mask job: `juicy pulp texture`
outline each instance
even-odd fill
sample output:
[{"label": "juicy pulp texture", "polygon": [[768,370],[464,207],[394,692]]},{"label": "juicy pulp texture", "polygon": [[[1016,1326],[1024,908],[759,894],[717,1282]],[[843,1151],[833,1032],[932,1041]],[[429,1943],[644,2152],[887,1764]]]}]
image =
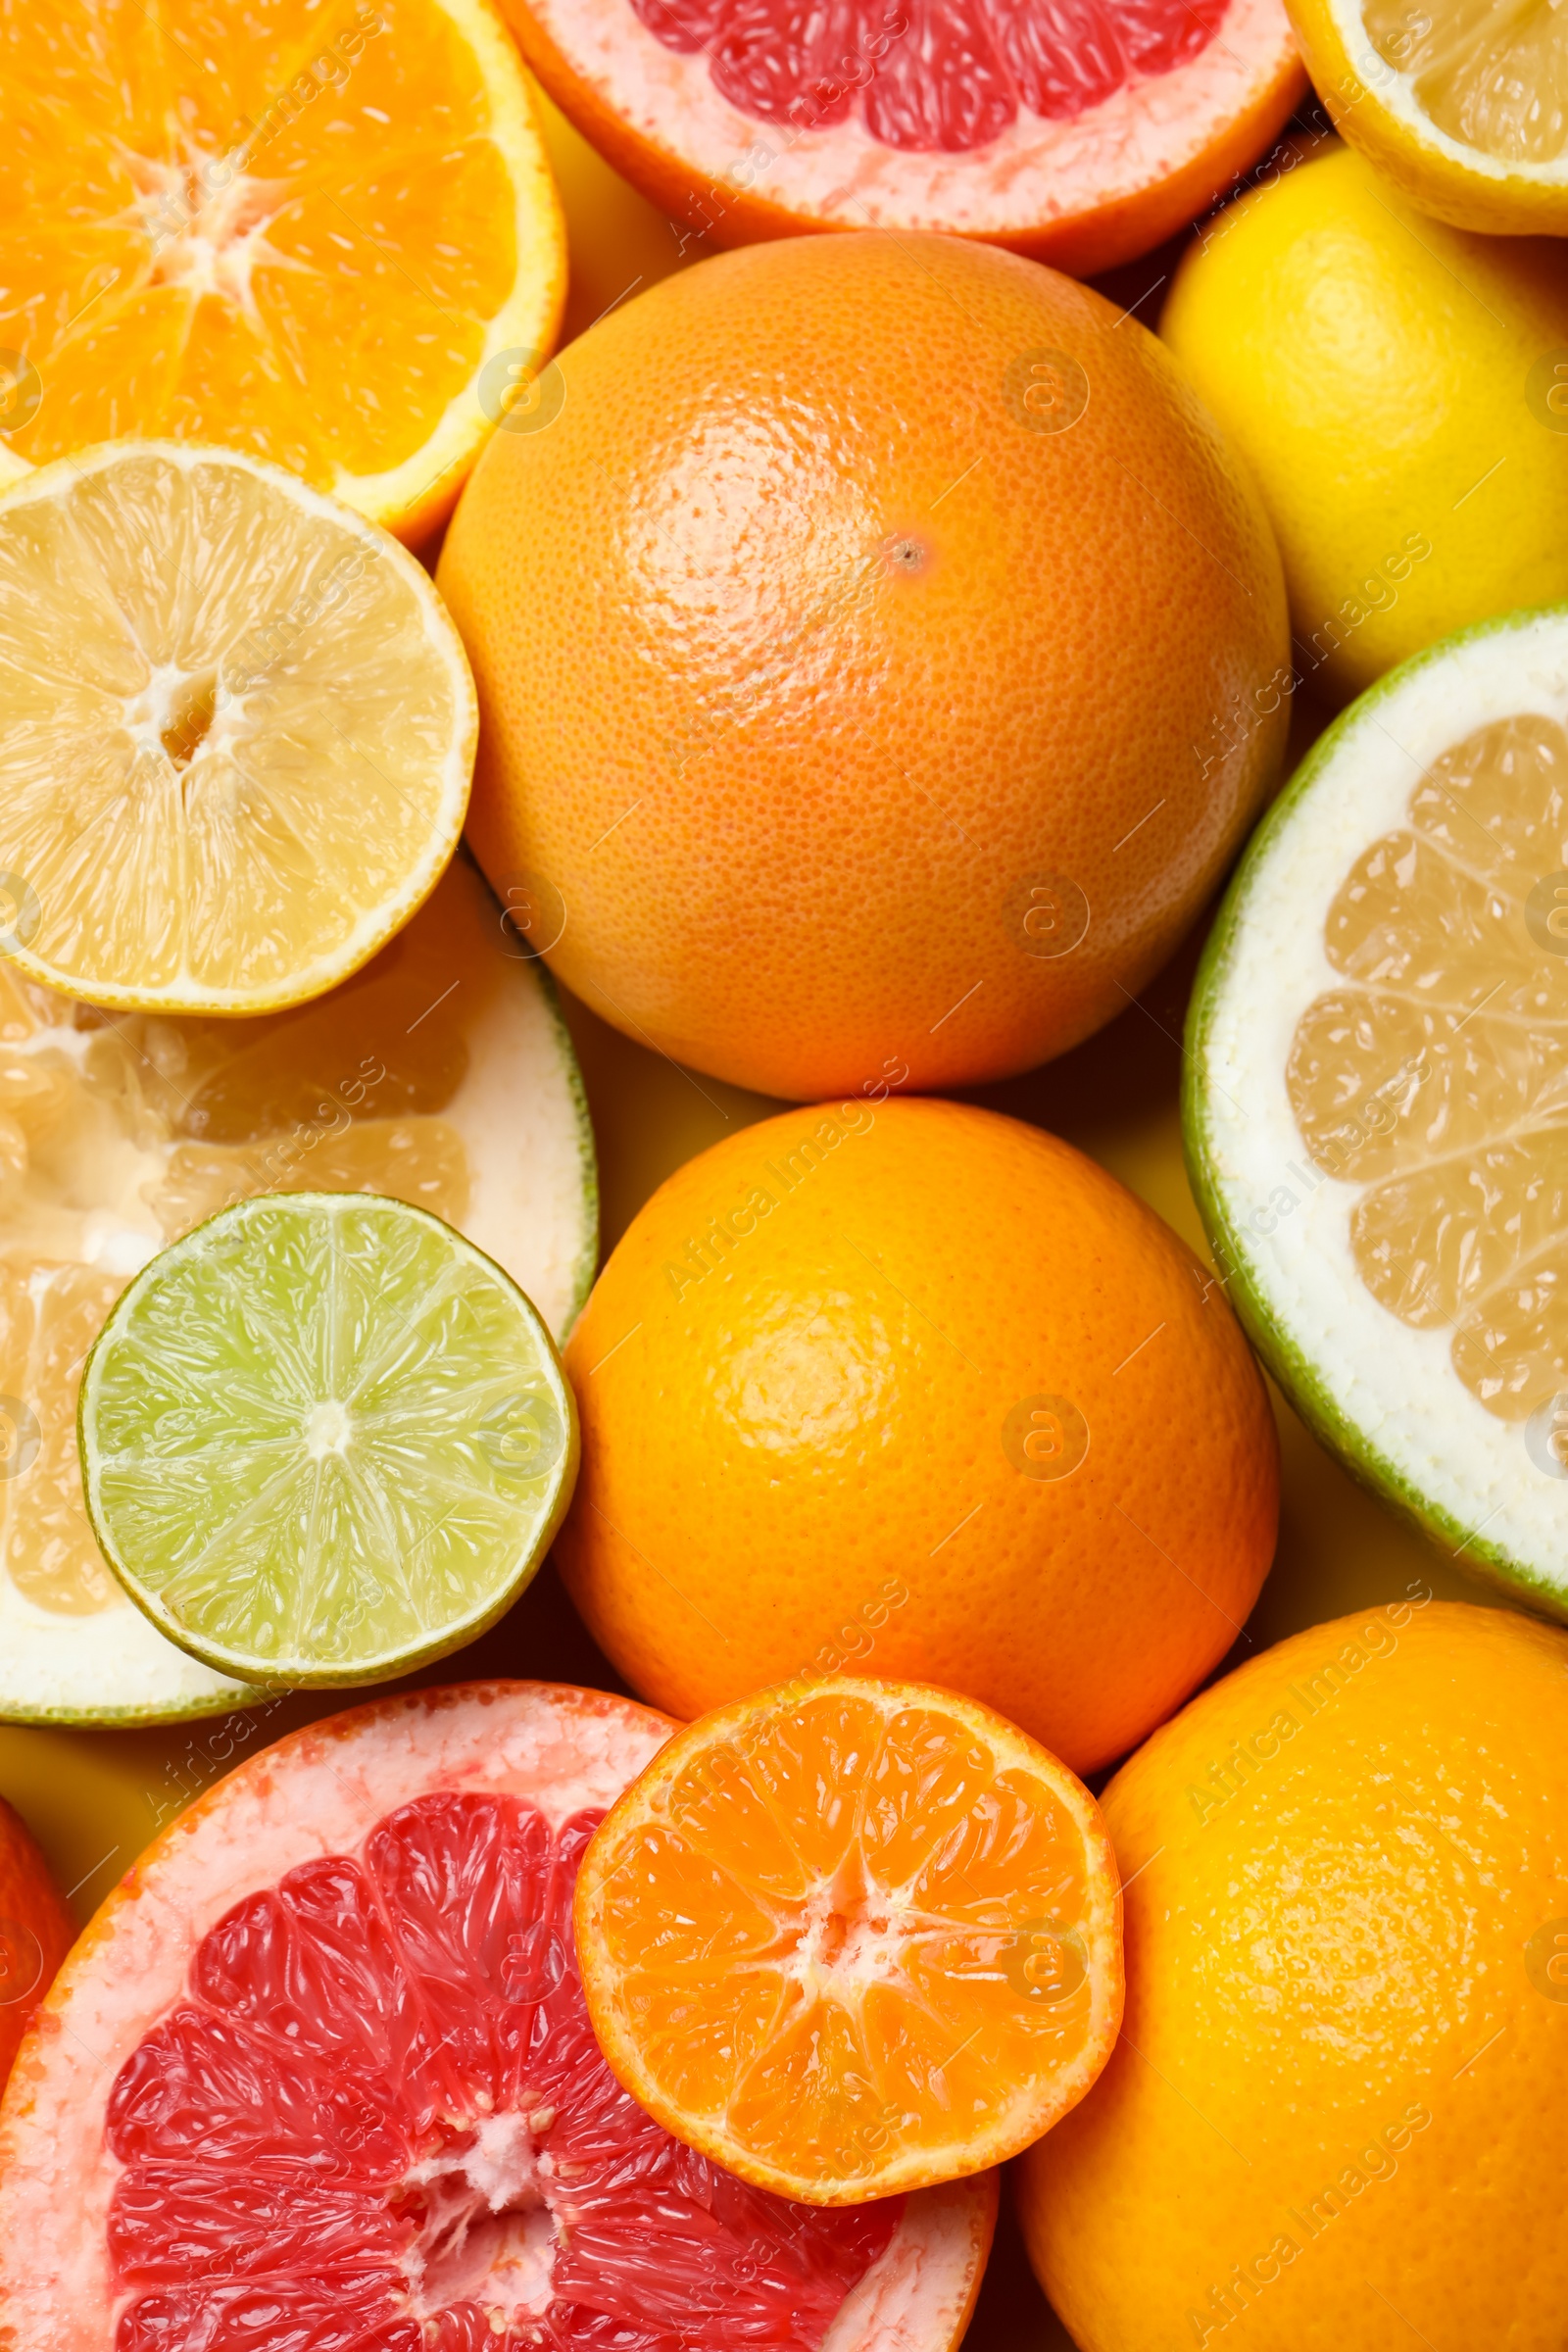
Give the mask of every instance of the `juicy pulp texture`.
[{"label": "juicy pulp texture", "polygon": [[576,1439],[571,1398],[536,1310],[498,1267],[429,1214],[376,1197],[310,1195],[243,1200],[164,1252],[137,1279],[107,1322],[82,1380],[81,1438],[89,1517],[117,1573],[160,1627],[216,1668],[293,1682],[366,1680],[400,1670],[473,1637],[512,1600],[542,1555],[575,1478]]},{"label": "juicy pulp texture", "polygon": [[588,2025],[571,1942],[570,1900],[577,1860],[599,1814],[576,1814],[556,1834],[534,1806],[491,1793],[423,1796],[380,1820],[356,1855],[313,1859],[228,1912],[196,1948],[185,1997],[122,2065],[108,2102],[108,2144],[122,2164],[108,2226],[117,2285],[129,2298],[116,2326],[116,2352],[240,2352],[260,2326],[320,2352],[522,2352],[522,2347],[613,2347],[615,2352],[729,2352],[739,2344],[816,2352],[846,2297],[887,2246],[900,2217],[897,2202],[830,2218],[745,2186],[666,2135],[613,2082]]},{"label": "juicy pulp texture", "polygon": [[1081,273],[1111,267],[1173,234],[1254,160],[1287,118],[1305,82],[1282,0],[1205,0],[1200,9],[1167,9],[1161,0],[1070,0],[1064,7],[902,6],[895,0],[844,0],[818,11],[706,0],[506,0],[525,54],[556,100],[602,152],[670,216],[682,245],[700,236],[706,250],[820,227],[941,230],[1000,241]]},{"label": "juicy pulp texture", "polygon": [[548,343],[561,300],[561,230],[523,79],[498,25],[469,0],[366,0],[320,16],[307,0],[262,0],[238,14],[215,0],[177,0],[157,12],[85,0],[12,0],[0,21],[0,74],[10,134],[0,168],[0,340],[15,376],[0,424],[15,458],[36,464],[127,432],[240,446],[389,520],[431,497],[447,461],[468,458],[485,425],[472,381],[493,350]]},{"label": "juicy pulp texture", "polygon": [[167,444],[114,448],[27,479],[0,501],[0,665],[10,725],[0,764],[0,947],[35,978],[102,1004],[235,1013],[307,999],[355,970],[420,903],[455,847],[466,807],[476,721],[466,661],[424,574],[382,534],[270,467]]},{"label": "juicy pulp texture", "polygon": [[1452,1367],[1469,1392],[1502,1420],[1522,1422],[1568,1386],[1568,1294],[1563,1287],[1568,1201],[1568,882],[1552,895],[1568,849],[1568,732],[1556,719],[1529,713],[1486,723],[1431,762],[1410,793],[1408,827],[1378,837],[1353,863],[1327,913],[1325,952],[1346,985],[1318,997],[1299,1018],[1287,1070],[1291,1101],[1303,1141],[1323,1172],[1362,1188],[1350,1219],[1350,1247],[1366,1289],[1409,1326],[1449,1332]]},{"label": "juicy pulp texture", "polygon": [[990,144],[1024,111],[1044,120],[1075,120],[1134,78],[1160,77],[1202,52],[1224,20],[1228,0],[1068,0],[1068,4],[988,5],[986,0],[928,9],[841,0],[830,8],[803,8],[794,0],[760,9],[754,0],[630,0],[641,22],[672,51],[705,53],[715,91],[742,112],[763,122],[826,130],[858,110],[869,137],[895,150],[961,152]]},{"label": "juicy pulp texture", "polygon": [[[314,2254],[338,2278],[345,2206],[368,2239],[370,2269],[405,2302],[393,2352],[416,2352],[413,2300],[480,2303],[496,2241],[510,2234],[579,2294],[567,2341],[602,2352],[735,2352],[747,2341],[767,2345],[780,2299],[761,2261],[753,2276],[721,2220],[744,2216],[755,2255],[776,2237],[778,2207],[719,2180],[647,2126],[594,2065],[575,1987],[566,1903],[574,1841],[669,1738],[668,1720],[612,1695],[535,1684],[494,1682],[414,1691],[366,1704],[261,1749],[174,1822],[109,1898],[68,1961],[0,2107],[0,2331],[38,2352],[110,2352],[122,2305],[205,2291],[217,2327],[201,2352],[254,2352],[270,2322],[261,2267],[308,2209]],[[884,2248],[839,2306],[821,2352],[952,2352],[972,2307],[990,2239],[997,2184],[994,2176],[906,2199]],[[806,2311],[821,2312],[841,2236],[807,2222],[780,2271]],[[703,2333],[700,2286],[727,2269],[739,2326]],[[177,2074],[169,2053],[204,2047],[243,2061],[206,2076]],[[204,2201],[185,2248],[171,2245],[168,2229],[187,2188]],[[476,2352],[468,2321],[431,2317],[444,2352]],[[117,2272],[114,2243],[165,2274],[130,2288]],[[612,2321],[591,2298],[641,2293],[635,2321]],[[111,2133],[122,2133],[146,2199],[135,2194]],[[519,2301],[520,2261],[487,2299]],[[589,2210],[573,2248],[566,2196]],[[526,2113],[503,2104],[514,2084],[530,2094]],[[274,2009],[281,2033],[253,2020],[257,2004]],[[670,2293],[686,2296],[682,2328],[670,2325]],[[605,2264],[598,2286],[584,2278],[596,2247]],[[555,2159],[590,2166],[570,2183]],[[538,2187],[562,2210],[563,2241]],[[260,2092],[224,2108],[224,2088]],[[414,2118],[439,2109],[416,2143]],[[640,2266],[650,2242],[662,2276]],[[351,2287],[336,2308],[352,2324]]]},{"label": "juicy pulp texture", "polygon": [[[596,1231],[592,1144],[568,1042],[538,974],[476,870],[460,857],[414,919],[355,979],[309,1006],[237,1020],[103,1012],[33,986],[0,960],[0,1717],[70,1712],[138,1713],[239,1696],[237,1690],[169,1645],[131,1607],[106,1566],[82,1509],[74,1417],[80,1366],[124,1280],[161,1247],[222,1206],[260,1191],[372,1191],[408,1200],[459,1225],[519,1283],[557,1335],[570,1328],[591,1273]],[[102,1640],[81,1623],[102,1617]]]},{"label": "juicy pulp texture", "polygon": [[617,1809],[591,1854],[578,1910],[591,2011],[616,2070],[651,2110],[744,2177],[822,2204],[840,2204],[980,2169],[1027,2143],[1085,2093],[1114,2041],[1122,1986],[1115,1867],[1091,1798],[1054,1760],[996,1717],[918,1687],[832,1682],[797,1699],[787,1690],[710,1718],[681,1737]]},{"label": "juicy pulp texture", "polygon": [[1367,0],[1361,19],[1377,56],[1409,79],[1413,100],[1430,122],[1453,140],[1506,164],[1551,164],[1559,159],[1568,143],[1568,41],[1552,0],[1500,5],[1492,0]]}]

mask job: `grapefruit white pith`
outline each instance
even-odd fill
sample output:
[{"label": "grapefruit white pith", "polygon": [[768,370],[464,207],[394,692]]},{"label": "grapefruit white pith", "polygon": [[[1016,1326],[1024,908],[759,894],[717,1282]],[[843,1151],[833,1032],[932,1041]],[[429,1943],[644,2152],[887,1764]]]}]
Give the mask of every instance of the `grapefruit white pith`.
[{"label": "grapefruit white pith", "polygon": [[727,2352],[741,2341],[777,2352],[950,2352],[965,2327],[989,2244],[995,2177],[846,2213],[815,2213],[748,2188],[668,2138],[613,2082],[587,2026],[569,1930],[571,1882],[586,1834],[674,1727],[632,1701],[555,1686],[492,1683],[417,1692],[351,1711],[262,1751],[177,1821],[105,1905],[64,1971],[20,2059],[0,2121],[0,2339],[47,2352],[220,2352],[286,2340],[323,2352]]},{"label": "grapefruit white pith", "polygon": [[909,0],[842,0],[827,10],[743,0],[504,0],[525,54],[551,94],[601,153],[668,213],[676,237],[721,247],[818,228],[939,229],[985,238],[1083,275],[1151,250],[1193,218],[1264,149],[1306,88],[1282,0],[1075,0],[1075,5],[955,0],[938,13]]}]

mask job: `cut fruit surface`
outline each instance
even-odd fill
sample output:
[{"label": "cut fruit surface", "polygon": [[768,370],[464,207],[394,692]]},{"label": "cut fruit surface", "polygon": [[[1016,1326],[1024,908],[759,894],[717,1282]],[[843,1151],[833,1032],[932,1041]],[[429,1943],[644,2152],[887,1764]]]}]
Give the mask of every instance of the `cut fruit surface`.
[{"label": "cut fruit surface", "polygon": [[455,849],[466,810],[477,730],[473,690],[463,649],[426,573],[389,537],[272,466],[219,451],[125,442],[31,473],[0,499],[0,703],[8,722],[0,765],[0,951],[26,976],[113,1008],[247,1014],[315,997],[355,971],[421,905]]},{"label": "cut fruit surface", "polygon": [[576,1479],[576,1408],[548,1332],[529,1300],[494,1262],[429,1212],[390,1199],[311,1193],[242,1200],[169,1248],[136,1276],[111,1312],[84,1367],[78,1408],[84,1498],[93,1530],[119,1580],[163,1633],[219,1672],[282,1684],[365,1683],[407,1671],[473,1639],[509,1607],[543,1557]]},{"label": "cut fruit surface", "polygon": [[954,0],[940,10],[890,0],[813,10],[743,0],[505,0],[524,51],[552,96],[615,166],[665,209],[680,239],[723,246],[816,228],[938,229],[983,237],[1079,272],[1108,268],[1151,248],[1185,224],[1265,147],[1306,86],[1281,0],[1084,0],[1065,8],[1048,1]]},{"label": "cut fruit surface", "polygon": [[990,1710],[929,1687],[826,1676],[717,1710],[676,1737],[615,1807],[589,1848],[575,1896],[578,1945],[592,2023],[616,2077],[662,2125],[745,2180],[812,2204],[844,2205],[971,2174],[1018,2152],[1083,2097],[1115,2045],[1122,2001],[1119,1880],[1095,1800],[1058,1760]]},{"label": "cut fruit surface", "polygon": [[1360,148],[1423,212],[1462,227],[1500,233],[1562,233],[1568,226],[1568,37],[1546,0],[1290,0],[1291,13],[1313,80],[1348,142]]},{"label": "cut fruit surface", "polygon": [[239,2352],[291,2343],[321,2352],[952,2352],[968,2319],[989,2246],[996,2185],[991,2178],[838,2215],[808,2210],[743,2185],[670,2138],[614,2083],[585,2015],[571,1934],[571,1886],[583,1844],[607,1807],[668,1737],[669,1723],[627,1700],[540,1685],[487,1684],[419,1692],[355,1710],[261,1752],[179,1820],[105,1906],[73,1956],[22,2058],[0,2124],[0,2328],[43,2352]]},{"label": "cut fruit surface", "polygon": [[1250,849],[1210,943],[1192,1016],[1187,1131],[1196,1185],[1216,1246],[1236,1272],[1229,1289],[1296,1402],[1355,1469],[1459,1553],[1568,1611],[1562,1545],[1568,1455],[1568,609],[1489,623],[1432,649],[1363,696],[1315,750]]},{"label": "cut fruit surface", "polygon": [[367,1190],[410,1200],[457,1225],[521,1285],[558,1339],[569,1332],[592,1277],[598,1235],[593,1143],[574,1057],[547,978],[471,864],[460,856],[416,917],[356,979],[314,1005],[241,1021],[105,1014],[0,972],[0,1719],[131,1721],[215,1710],[255,1695],[172,1646],[129,1602],[107,1568],[82,1509],[75,1420],[79,1368],[126,1276],[192,1225],[249,1192]]},{"label": "cut fruit surface", "polygon": [[74,1937],[71,1918],[38,1847],[21,1817],[0,1797],[0,2091],[4,2088],[16,2052]]},{"label": "cut fruit surface", "polygon": [[489,382],[511,355],[550,348],[565,287],[563,226],[524,75],[488,0],[356,0],[322,15],[310,0],[262,0],[239,16],[207,0],[169,0],[155,15],[118,0],[13,0],[0,23],[0,69],[8,135],[0,174],[0,477],[123,434],[218,443],[272,460],[411,539],[440,519],[499,413]]}]

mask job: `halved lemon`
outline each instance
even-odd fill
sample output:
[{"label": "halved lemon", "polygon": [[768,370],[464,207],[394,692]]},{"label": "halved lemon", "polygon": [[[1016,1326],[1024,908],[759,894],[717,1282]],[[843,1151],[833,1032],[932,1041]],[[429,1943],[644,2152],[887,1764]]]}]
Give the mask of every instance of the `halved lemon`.
[{"label": "halved lemon", "polygon": [[220,1212],[152,1260],[121,1296],[94,1345],[82,1375],[77,1421],[86,1510],[110,1567],[162,1633],[218,1672],[279,1685],[328,1686],[379,1681],[441,1657],[494,1624],[536,1570],[571,1495],[579,1446],[573,1398],[543,1319],[504,1271],[443,1221],[401,1200],[354,1194],[299,1194],[245,1200]]},{"label": "halved lemon", "polygon": [[531,97],[515,51],[488,0],[262,0],[240,11],[204,0],[11,0],[0,31],[0,476],[124,434],[229,445],[277,462],[411,540],[439,521],[523,372],[554,341],[564,292],[564,233]]},{"label": "halved lemon", "polygon": [[1310,76],[1347,140],[1363,151],[1421,211],[1460,227],[1502,234],[1568,231],[1568,31],[1551,0],[1286,0]]},{"label": "halved lemon", "polygon": [[1496,619],[1436,645],[1378,683],[1321,740],[1253,841],[1207,947],[1190,1017],[1186,1133],[1193,1181],[1234,1301],[1295,1404],[1354,1471],[1454,1553],[1558,1613],[1568,1612],[1568,606]]},{"label": "halved lemon", "polygon": [[255,1013],[318,996],[363,964],[426,898],[457,845],[466,806],[478,724],[472,683],[459,638],[425,571],[390,535],[273,466],[238,454],[169,443],[117,443],[36,471],[0,496],[0,948],[27,977],[105,1006],[174,1012]]},{"label": "halved lemon", "polygon": [[997,1713],[946,1690],[917,1684],[832,1675],[765,1691],[709,1714],[670,1740],[607,1817],[585,1855],[575,1897],[577,1944],[589,2013],[608,2063],[630,2094],[670,2132],[754,2185],[815,2205],[853,2204],[971,2175],[1018,2153],[1086,2094],[1116,2043],[1123,1992],[1120,1889],[1114,1857],[1095,1800],[1064,1765]]}]

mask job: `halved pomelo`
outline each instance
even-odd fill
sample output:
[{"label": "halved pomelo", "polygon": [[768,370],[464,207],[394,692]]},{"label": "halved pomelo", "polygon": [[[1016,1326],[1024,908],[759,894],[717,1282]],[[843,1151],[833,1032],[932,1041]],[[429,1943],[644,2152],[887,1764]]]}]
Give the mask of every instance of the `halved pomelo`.
[{"label": "halved pomelo", "polygon": [[1253,841],[1209,941],[1190,1015],[1186,1135],[1192,1178],[1233,1299],[1296,1406],[1352,1470],[1452,1552],[1557,1613],[1568,1613],[1568,606],[1493,620],[1434,646],[1366,692],[1321,740]]},{"label": "halved pomelo", "polygon": [[465,857],[458,858],[415,919],[351,982],[312,1005],[239,1021],[105,1013],[24,982],[0,962],[0,1720],[131,1722],[216,1712],[258,1695],[176,1649],[129,1602],[105,1565],[81,1506],[74,1411],[81,1364],[123,1282],[164,1245],[229,1201],[262,1191],[374,1191],[410,1200],[455,1224],[518,1281],[559,1340],[570,1330],[592,1278],[597,1245],[597,1179],[580,1075],[547,975],[521,931]]},{"label": "halved pomelo", "polygon": [[554,98],[603,155],[668,214],[677,242],[726,246],[820,228],[938,229],[984,238],[1083,275],[1148,251],[1186,224],[1265,148],[1307,86],[1281,0],[849,0],[811,9],[791,0],[502,0],[527,58]]},{"label": "halved pomelo", "polygon": [[37,2352],[945,2352],[961,2337],[985,2264],[995,2207],[995,2176],[849,2212],[821,2213],[749,2188],[668,2137],[613,2082],[586,2019],[571,1934],[571,1889],[581,1850],[601,1815],[671,1733],[667,1720],[614,1696],[535,1684],[488,1683],[419,1692],[353,1710],[260,1752],[175,1822],[105,1904],[71,1957],[22,2052],[0,2119],[0,2338]]},{"label": "halved pomelo", "polygon": [[0,479],[104,440],[135,434],[219,443],[273,460],[412,541],[425,534],[451,506],[522,358],[547,351],[558,326],[566,273],[563,225],[526,79],[490,0],[355,0],[325,11],[314,0],[257,0],[243,11],[195,0],[11,0],[0,19]]},{"label": "halved pomelo", "polygon": [[1568,38],[1552,0],[1290,0],[1291,15],[1312,78],[1340,128],[1420,211],[1463,228],[1495,233],[1563,233],[1568,227]]}]

